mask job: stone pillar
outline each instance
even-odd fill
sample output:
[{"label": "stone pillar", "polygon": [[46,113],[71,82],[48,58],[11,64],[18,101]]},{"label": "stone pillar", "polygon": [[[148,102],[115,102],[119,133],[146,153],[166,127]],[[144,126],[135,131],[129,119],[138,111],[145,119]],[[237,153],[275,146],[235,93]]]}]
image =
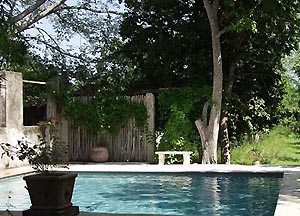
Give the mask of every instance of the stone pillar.
[{"label": "stone pillar", "polygon": [[[14,72],[6,71],[1,71],[0,73],[5,78],[0,89],[0,122],[1,125],[0,130],[0,142],[5,143],[9,143],[12,145],[16,145],[18,140],[20,140],[25,136],[23,132],[23,85],[22,74]],[[0,169],[11,167],[22,166],[24,162],[17,160],[10,160],[10,158],[0,158]]]},{"label": "stone pillar", "polygon": [[3,127],[18,129],[22,130],[23,124],[23,85],[22,74],[14,72],[6,71],[1,71],[0,74],[4,76],[4,80],[0,89],[0,126]]},{"label": "stone pillar", "polygon": [[154,139],[155,141],[154,135],[155,137],[155,98],[153,94],[151,93],[147,93],[145,97],[145,101],[144,104],[147,110],[148,117],[147,121],[148,131],[149,135],[153,136],[153,141],[151,142],[148,141],[150,140],[147,140],[147,162],[151,162],[150,163],[154,162],[154,158],[155,144]]}]

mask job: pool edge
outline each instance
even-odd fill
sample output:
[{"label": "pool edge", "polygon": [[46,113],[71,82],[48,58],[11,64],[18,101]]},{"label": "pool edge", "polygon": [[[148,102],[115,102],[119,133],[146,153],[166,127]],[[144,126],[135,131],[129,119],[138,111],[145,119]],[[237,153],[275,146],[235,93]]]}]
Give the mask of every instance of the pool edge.
[{"label": "pool edge", "polygon": [[[275,211],[274,216],[284,216],[282,215],[296,216],[300,215],[300,166],[262,166],[228,165],[210,165],[194,164],[186,166],[187,165],[158,165],[138,163],[139,164],[114,164],[110,163],[100,164],[89,163],[87,164],[71,164],[68,169],[59,169],[64,171],[79,172],[150,172],[212,172],[221,173],[238,172],[261,173],[284,173]],[[86,216],[90,215],[97,216],[111,216],[115,215],[124,216],[140,216],[140,214],[115,214],[93,213],[81,212],[79,216]],[[27,168],[23,169],[17,168],[19,169],[17,173],[11,172],[9,173],[22,174],[20,170],[30,170]],[[14,214],[14,216],[18,216],[20,212]],[[5,212],[0,211],[0,215]],[[3,177],[1,174],[0,170],[0,178]]]},{"label": "pool edge", "polygon": [[285,172],[283,178],[282,184],[280,190],[275,211],[274,216],[281,216],[286,215],[293,216],[300,215],[300,173],[298,172]]}]

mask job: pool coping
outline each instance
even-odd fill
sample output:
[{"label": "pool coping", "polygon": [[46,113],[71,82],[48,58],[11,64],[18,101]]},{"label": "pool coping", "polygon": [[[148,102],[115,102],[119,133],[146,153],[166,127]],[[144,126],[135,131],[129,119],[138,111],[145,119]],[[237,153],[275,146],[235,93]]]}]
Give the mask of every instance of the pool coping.
[{"label": "pool coping", "polygon": [[[163,165],[140,163],[103,163],[101,164],[89,163],[83,164],[70,164],[68,169],[62,168],[58,170],[76,172],[198,172],[203,173],[207,172],[224,173],[266,173],[284,173],[283,178],[275,211],[274,216],[281,216],[283,215],[296,216],[300,215],[300,166],[282,166],[280,165],[276,166],[260,165],[256,166],[244,165],[222,165],[224,164],[212,165],[195,164],[187,165]],[[21,167],[13,169],[0,170],[0,178],[29,173],[33,171],[30,167]],[[115,214],[89,213],[81,212],[79,216],[86,216],[90,215],[97,216],[117,216],[115,215],[124,216],[139,216],[142,214]],[[14,216],[22,215],[20,212],[14,212]]]}]

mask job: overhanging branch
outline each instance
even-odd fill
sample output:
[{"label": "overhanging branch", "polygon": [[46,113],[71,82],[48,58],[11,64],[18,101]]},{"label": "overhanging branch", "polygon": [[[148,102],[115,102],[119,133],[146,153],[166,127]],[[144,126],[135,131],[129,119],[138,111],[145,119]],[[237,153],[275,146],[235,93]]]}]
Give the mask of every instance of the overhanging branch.
[{"label": "overhanging branch", "polygon": [[36,3],[32,5],[27,8],[22,12],[18,15],[14,17],[15,22],[17,22],[23,19],[27,16],[31,14],[32,12],[37,10],[40,6],[44,4],[47,0],[40,0],[36,1]]},{"label": "overhanging branch", "polygon": [[103,14],[107,14],[122,15],[123,13],[115,11],[109,10],[105,10],[88,7],[84,5],[74,5],[70,6],[66,6],[62,7],[56,9],[55,11],[62,10],[84,10],[89,11],[95,13]]},{"label": "overhanging branch", "polygon": [[59,0],[48,7],[43,11],[37,14],[36,16],[30,17],[26,20],[25,21],[21,20],[18,21],[22,23],[19,24],[18,32],[17,30],[18,33],[23,31],[27,29],[32,25],[48,15],[54,11],[54,10],[65,2],[67,1],[65,0]]},{"label": "overhanging branch", "polygon": [[62,55],[65,56],[69,56],[69,57],[81,60],[84,62],[91,63],[95,62],[96,61],[90,60],[86,59],[88,58],[81,57],[83,56],[73,54],[66,51],[65,50],[60,48],[60,46],[54,45],[51,44],[37,37],[27,37],[27,39],[29,39],[37,41],[45,45],[45,46],[57,51]]},{"label": "overhanging branch", "polygon": [[219,39],[224,33],[228,31],[227,29],[222,29],[224,30],[220,30],[218,34]]}]

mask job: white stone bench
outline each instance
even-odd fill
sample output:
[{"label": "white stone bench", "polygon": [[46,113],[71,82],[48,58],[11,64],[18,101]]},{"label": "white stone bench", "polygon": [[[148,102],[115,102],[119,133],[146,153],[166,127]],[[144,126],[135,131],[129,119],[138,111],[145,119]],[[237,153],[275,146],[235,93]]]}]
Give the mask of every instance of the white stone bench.
[{"label": "white stone bench", "polygon": [[190,163],[190,155],[194,152],[190,151],[158,151],[154,153],[157,154],[158,154],[159,162],[158,164],[160,165],[164,165],[165,161],[165,156],[166,154],[177,155],[183,155],[183,165],[189,165]]}]

